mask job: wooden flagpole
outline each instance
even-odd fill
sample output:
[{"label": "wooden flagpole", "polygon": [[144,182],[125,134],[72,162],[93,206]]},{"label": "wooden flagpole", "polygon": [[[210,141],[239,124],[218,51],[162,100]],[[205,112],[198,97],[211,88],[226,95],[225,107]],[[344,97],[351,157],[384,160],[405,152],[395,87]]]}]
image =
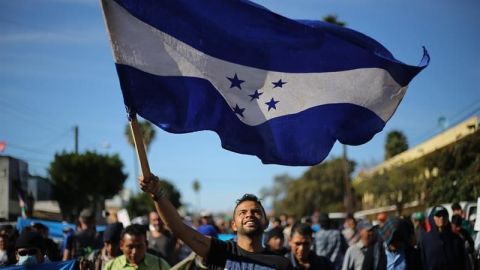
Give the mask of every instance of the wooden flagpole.
[{"label": "wooden flagpole", "polygon": [[151,173],[146,153],[145,148],[142,137],[141,131],[138,124],[137,118],[135,114],[131,115],[129,115],[129,121],[133,138],[137,155],[140,165],[143,177],[144,176],[149,176]]}]

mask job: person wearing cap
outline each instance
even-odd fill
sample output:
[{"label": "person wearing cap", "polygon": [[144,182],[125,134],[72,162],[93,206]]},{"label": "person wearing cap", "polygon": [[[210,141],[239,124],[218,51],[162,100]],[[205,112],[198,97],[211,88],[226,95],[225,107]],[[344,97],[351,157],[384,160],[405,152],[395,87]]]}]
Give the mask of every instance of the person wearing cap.
[{"label": "person wearing cap", "polygon": [[15,249],[16,257],[17,261],[17,265],[28,265],[39,264],[50,261],[46,256],[46,252],[44,246],[44,241],[42,235],[37,232],[24,230],[16,240]]},{"label": "person wearing cap", "polygon": [[363,266],[367,269],[372,269],[372,265],[378,264],[378,269],[413,270],[422,269],[419,252],[414,245],[414,230],[413,225],[409,219],[402,219],[395,217],[389,217],[381,228],[378,229],[379,239],[381,244],[380,255],[377,262],[371,260],[365,257]]},{"label": "person wearing cap", "polygon": [[333,270],[334,266],[327,257],[323,256],[316,255],[314,251],[311,250],[313,242],[313,231],[310,225],[303,223],[298,223],[292,227],[290,239],[289,240],[289,244],[291,251],[284,256],[289,259],[293,267],[297,270]]},{"label": "person wearing cap", "polygon": [[334,265],[335,269],[341,269],[343,262],[344,254],[347,248],[347,244],[345,239],[339,230],[331,228],[331,221],[327,213],[321,213],[319,216],[319,222],[321,229],[315,233],[315,246],[316,254],[320,256],[324,256],[330,259],[330,260]]},{"label": "person wearing cap", "polygon": [[116,222],[117,223],[108,224],[103,234],[103,248],[95,250],[86,257],[92,264],[94,270],[100,270],[104,268],[107,262],[121,255],[122,253],[120,249],[120,239],[123,228],[122,223]]},{"label": "person wearing cap", "polygon": [[133,224],[126,227],[122,232],[120,239],[120,247],[123,254],[108,262],[103,269],[108,270],[169,270],[170,268],[169,264],[163,259],[152,254],[147,253],[147,245],[148,247],[145,228],[141,225],[137,224]]},{"label": "person wearing cap", "polygon": [[277,227],[271,229],[264,234],[265,248],[271,252],[278,255],[283,256],[288,252],[288,250],[284,245],[284,240],[285,242],[283,231],[281,227]]},{"label": "person wearing cap", "polygon": [[374,228],[372,224],[368,222],[360,222],[357,226],[359,237],[359,241],[348,248],[345,254],[344,261],[343,260],[342,270],[362,270],[362,266],[364,261],[365,254],[369,246],[373,245],[374,235]]},{"label": "person wearing cap", "polygon": [[420,240],[421,238],[426,231],[425,220],[425,216],[423,212],[414,212],[412,216],[412,220],[414,227],[415,232],[415,236],[417,247]]},{"label": "person wearing cap", "polygon": [[102,246],[102,237],[100,233],[96,231],[96,226],[95,215],[93,211],[89,209],[85,209],[81,211],[78,220],[79,224],[77,230],[73,235],[72,239],[73,249],[73,258],[86,256],[96,249],[100,249]]},{"label": "person wearing cap", "polygon": [[424,270],[444,270],[453,269],[464,270],[466,266],[465,262],[466,256],[465,248],[460,237],[452,232],[447,209],[440,205],[437,205],[432,209],[428,219],[431,229],[422,236],[419,247],[421,254],[422,263]]},{"label": "person wearing cap", "polygon": [[231,270],[235,269],[275,269],[284,270],[291,269],[291,264],[287,259],[269,252],[262,246],[262,238],[264,231],[268,226],[268,222],[266,214],[260,200],[254,195],[250,194],[246,194],[237,201],[233,211],[233,219],[231,223],[232,230],[236,233],[236,241],[223,241],[205,236],[182,222],[180,215],[172,204],[165,195],[165,192],[160,185],[159,178],[151,174],[139,177],[139,182],[141,189],[151,195],[158,213],[167,226],[172,230],[173,234],[183,241],[197,254],[206,259],[209,269],[227,269]]},{"label": "person wearing cap", "polygon": [[62,258],[58,246],[53,240],[49,238],[49,228],[43,224],[41,223],[35,223],[32,227],[33,230],[41,234],[43,238],[47,257],[52,261],[60,261]]}]

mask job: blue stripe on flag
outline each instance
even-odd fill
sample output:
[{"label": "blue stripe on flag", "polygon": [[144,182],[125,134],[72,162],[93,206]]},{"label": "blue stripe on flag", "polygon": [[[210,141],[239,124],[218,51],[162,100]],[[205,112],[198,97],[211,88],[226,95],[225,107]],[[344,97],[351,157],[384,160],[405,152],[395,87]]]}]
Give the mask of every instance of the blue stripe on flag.
[{"label": "blue stripe on flag", "polygon": [[244,154],[256,155],[265,163],[271,163],[287,165],[313,165],[325,159],[337,138],[340,142],[352,145],[363,144],[372,138],[374,134],[381,131],[386,123],[374,113],[363,107],[351,104],[332,104],[316,106],[297,114],[292,114],[275,118],[256,126],[248,126],[242,122],[232,113],[232,109],[209,81],[200,78],[172,76],[156,76],[125,65],[116,65],[125,100],[130,102],[129,106],[137,109],[137,113],[143,117],[150,120],[166,131],[174,133],[184,133],[203,130],[211,130],[216,132],[219,136],[225,149]]},{"label": "blue stripe on flag", "polygon": [[387,70],[400,85],[405,86],[428,62],[429,57],[425,50],[421,66],[409,66],[395,59],[389,51],[372,38],[350,29],[319,21],[296,21],[274,13],[260,6],[247,1],[206,0],[201,1],[171,0],[114,0],[137,18],[154,27],[211,56],[230,62],[252,67],[274,71],[294,73],[329,72],[375,67]]}]

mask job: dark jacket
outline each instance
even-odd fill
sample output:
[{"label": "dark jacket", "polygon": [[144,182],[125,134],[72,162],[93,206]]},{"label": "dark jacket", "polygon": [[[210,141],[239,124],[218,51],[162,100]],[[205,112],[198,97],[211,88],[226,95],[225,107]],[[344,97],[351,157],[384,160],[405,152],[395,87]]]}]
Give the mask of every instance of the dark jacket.
[{"label": "dark jacket", "polygon": [[446,216],[443,217],[448,221],[448,213],[446,209],[441,206],[437,206],[432,209],[428,219],[431,229],[421,237],[420,246],[419,244],[423,268],[426,270],[447,270],[452,269],[465,270],[465,261],[466,257],[465,248],[462,239],[451,231],[451,227],[449,222],[442,228],[441,233],[436,226],[434,220],[434,213],[435,209],[439,208],[445,209]]}]

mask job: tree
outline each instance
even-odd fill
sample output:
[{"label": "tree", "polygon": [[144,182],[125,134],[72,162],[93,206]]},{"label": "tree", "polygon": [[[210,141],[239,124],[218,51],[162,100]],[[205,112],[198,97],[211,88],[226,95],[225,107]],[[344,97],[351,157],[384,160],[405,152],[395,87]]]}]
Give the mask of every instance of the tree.
[{"label": "tree", "polygon": [[340,21],[338,20],[338,16],[335,14],[330,14],[324,17],[323,16],[323,21],[337,25],[342,26],[346,26],[346,22]]},{"label": "tree", "polygon": [[127,177],[123,172],[123,164],[118,155],[103,155],[92,152],[88,152],[81,154],[64,152],[56,155],[48,170],[52,184],[54,196],[60,206],[64,218],[73,222],[82,209],[88,207],[95,209],[99,203],[103,203],[104,199],[112,197],[120,191]]},{"label": "tree", "polygon": [[[148,152],[150,146],[156,135],[154,127],[149,121],[145,120],[146,121],[138,121],[138,124],[142,138],[145,149]],[[139,175],[138,170],[138,164],[136,160],[135,143],[132,135],[131,128],[129,123],[127,123],[125,127],[124,133],[126,137],[128,142],[132,147],[134,151],[133,150],[134,168],[134,174],[136,178]]]},{"label": "tree", "polygon": [[[281,202],[282,210],[298,217],[311,214],[317,209],[323,212],[340,211],[344,211],[344,166],[342,158],[336,158],[312,167],[303,174],[300,178],[289,183],[288,187],[288,191],[285,198]],[[354,161],[349,161],[349,174],[353,172],[355,165]]]},{"label": "tree", "polygon": [[263,187],[260,191],[260,195],[262,199],[270,198],[272,202],[272,207],[275,213],[279,213],[283,211],[282,202],[286,196],[288,192],[290,183],[295,180],[287,174],[281,174],[283,175],[278,175],[274,177],[274,181],[273,185],[269,188],[270,187]]},{"label": "tree", "polygon": [[385,152],[384,156],[385,160],[386,160],[398,154],[407,150],[408,150],[408,144],[406,136],[400,131],[396,130],[395,130],[388,133],[384,147],[385,147]]},{"label": "tree", "polygon": [[201,188],[200,182],[196,179],[195,179],[192,184],[192,188],[193,190],[196,195],[197,202],[196,206],[197,212],[198,213],[200,209],[200,196],[199,192]]},{"label": "tree", "polygon": [[[143,192],[140,192],[135,196],[131,198],[127,204],[126,208],[128,212],[131,217],[142,216],[147,214],[151,211],[155,210],[154,204],[152,200],[149,195]],[[169,181],[164,179],[160,179],[160,187],[165,190],[165,196],[168,198],[175,208],[179,208],[182,204],[181,203],[181,195],[177,188]]]},{"label": "tree", "polygon": [[[146,121],[138,121],[138,123],[146,151],[148,151],[150,145],[155,138],[156,135],[154,127],[149,121],[145,120]],[[128,122],[125,128],[125,135],[127,138],[129,144],[134,148],[135,148],[133,137],[131,133],[131,129],[129,124]]]}]

